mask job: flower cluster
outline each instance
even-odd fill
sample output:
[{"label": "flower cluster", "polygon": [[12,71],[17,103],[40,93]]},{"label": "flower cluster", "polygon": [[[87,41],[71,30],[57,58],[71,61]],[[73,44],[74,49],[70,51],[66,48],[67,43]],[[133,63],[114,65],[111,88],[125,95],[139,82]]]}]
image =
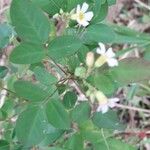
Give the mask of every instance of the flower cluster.
[{"label": "flower cluster", "polygon": [[[95,61],[95,57],[93,52],[88,52],[87,55],[86,60],[86,64],[90,71],[92,68],[96,68],[100,67],[106,63],[107,63],[109,67],[113,67],[118,66],[118,61],[115,57],[115,53],[113,52],[112,48],[109,48],[107,51],[105,45],[102,43],[98,43],[99,47],[96,50],[97,54],[99,55],[97,59]],[[115,107],[115,104],[120,100],[117,98],[110,98],[110,99],[105,96],[104,93],[93,88],[93,89],[90,87],[87,93],[87,95],[90,99],[92,102],[96,99],[97,100],[99,105],[97,109],[98,113],[100,110],[102,113],[106,113],[107,112],[109,108],[111,108]]]},{"label": "flower cluster", "polygon": [[[76,68],[75,73],[76,76],[84,79],[85,78],[89,75],[93,68],[98,68],[107,63],[109,67],[111,67],[118,66],[118,62],[116,58],[115,59],[115,54],[112,49],[113,48],[108,48],[108,50],[106,50],[106,48],[104,44],[102,43],[98,43],[99,47],[96,50],[98,57],[99,58],[95,59],[95,54],[92,52],[87,53],[86,62],[86,64],[88,68],[88,70],[87,71],[83,66],[81,67]],[[63,12],[63,10],[60,10],[60,13],[53,16],[54,19],[61,18],[67,20],[68,24],[70,19],[74,20],[79,24],[77,25],[85,27],[88,26],[94,15],[92,11],[88,11],[89,7],[89,5],[85,2],[81,5],[77,5],[77,8],[73,9],[70,13],[66,12],[68,13]],[[105,113],[108,111],[109,107],[111,108],[115,107],[115,103],[119,101],[119,99],[117,98],[112,98],[108,99],[101,91],[97,91],[95,88],[91,88],[91,89],[87,91],[87,96],[91,98],[90,99],[93,103],[95,99],[98,101],[99,105],[97,109],[97,111],[102,111],[100,112]]]},{"label": "flower cluster", "polygon": [[56,19],[59,18],[64,18],[66,19],[67,17],[67,21],[68,23],[70,18],[71,19],[77,21],[77,24],[78,22],[79,26],[81,26],[85,27],[89,25],[89,23],[92,19],[94,15],[92,11],[88,11],[89,6],[85,1],[82,5],[81,7],[81,5],[77,5],[77,8],[72,10],[70,13],[66,12],[68,13],[63,12],[62,8],[59,13],[60,14],[56,14],[52,17]]},{"label": "flower cluster", "polygon": [[92,19],[94,15],[92,11],[87,12],[89,7],[90,6],[86,3],[83,3],[82,7],[79,5],[77,5],[76,13],[71,15],[71,19],[76,20],[80,26],[82,26],[87,27],[85,26],[89,25],[89,21],[91,21],[91,19]]}]

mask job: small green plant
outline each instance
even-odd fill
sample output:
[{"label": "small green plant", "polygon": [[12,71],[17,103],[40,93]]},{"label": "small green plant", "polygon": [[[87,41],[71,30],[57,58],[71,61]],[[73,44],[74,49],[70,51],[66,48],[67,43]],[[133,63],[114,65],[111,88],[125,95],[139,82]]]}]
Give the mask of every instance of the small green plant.
[{"label": "small green plant", "polygon": [[[150,45],[150,36],[143,33],[138,33],[127,28],[109,24],[104,20],[107,15],[107,11],[112,4],[116,4],[114,0],[13,0],[10,9],[11,23],[16,33],[11,40],[16,45],[9,57],[8,67],[0,67],[0,77],[2,80],[1,88],[5,91],[4,96],[8,95],[5,101],[1,106],[0,114],[1,128],[3,128],[2,135],[2,140],[0,140],[0,149],[5,150],[27,150],[31,149],[48,150],[118,150],[135,150],[135,147],[128,144],[123,141],[118,139],[113,134],[115,130],[124,131],[127,126],[120,122],[117,113],[113,108],[119,106],[119,97],[115,94],[118,88],[121,88],[133,83],[146,82],[150,79],[150,62],[140,58],[129,58],[118,60],[120,56],[134,48],[122,50],[115,53],[112,48],[114,44],[132,43],[142,47]],[[0,46],[4,47],[10,39],[8,35],[7,38]]]}]

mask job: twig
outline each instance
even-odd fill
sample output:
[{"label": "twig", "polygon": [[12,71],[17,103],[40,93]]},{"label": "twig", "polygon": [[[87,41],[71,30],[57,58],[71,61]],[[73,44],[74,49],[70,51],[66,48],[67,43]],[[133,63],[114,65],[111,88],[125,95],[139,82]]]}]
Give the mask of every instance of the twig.
[{"label": "twig", "polygon": [[140,108],[129,106],[124,105],[120,104],[115,104],[115,106],[119,108],[132,110],[141,112],[148,113],[150,114],[150,110]]},{"label": "twig", "polygon": [[134,1],[143,7],[149,10],[150,10],[150,6],[147,5],[139,0],[134,0]]}]

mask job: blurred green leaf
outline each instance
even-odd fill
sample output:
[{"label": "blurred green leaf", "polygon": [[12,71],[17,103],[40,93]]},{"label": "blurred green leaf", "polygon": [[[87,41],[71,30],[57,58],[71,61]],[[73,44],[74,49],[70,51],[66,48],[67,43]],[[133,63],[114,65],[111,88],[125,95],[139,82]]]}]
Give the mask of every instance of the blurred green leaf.
[{"label": "blurred green leaf", "polygon": [[78,148],[78,150],[83,150],[84,149],[83,146],[84,148],[83,142],[84,142],[81,134],[77,133],[75,134],[70,137],[69,138],[64,145],[64,149],[65,148],[69,150],[77,150],[77,146]]},{"label": "blurred green leaf", "polygon": [[20,114],[18,120],[17,118],[16,127],[16,133],[19,140],[24,146],[32,146],[36,144],[39,144],[44,138],[46,134],[45,129],[45,125],[46,121],[44,113],[44,109],[39,107],[31,107],[29,108]]},{"label": "blurred green leaf", "polygon": [[150,61],[150,46],[145,50],[144,55],[144,59]]},{"label": "blurred green leaf", "polygon": [[9,143],[8,142],[4,140],[0,140],[0,150],[9,150],[10,148]]},{"label": "blurred green leaf", "polygon": [[48,48],[48,55],[57,61],[58,61],[63,58],[74,54],[76,52],[77,52],[82,45],[81,41],[77,38],[74,36],[60,36],[62,37],[58,37],[51,42]]},{"label": "blurred green leaf", "polygon": [[111,76],[116,83],[118,83],[119,86],[124,86],[129,84],[132,83],[140,82],[145,80],[149,80],[150,78],[150,62],[139,58],[128,58],[123,60],[122,59],[119,63],[119,66],[117,67],[115,67],[111,69],[110,70],[108,74],[111,74]]},{"label": "blurred green leaf", "polygon": [[27,43],[22,43],[13,50],[10,56],[10,61],[17,64],[31,64],[36,63],[42,61],[42,60],[45,56],[44,48],[40,45],[31,44]]},{"label": "blurred green leaf", "polygon": [[115,84],[115,83],[111,78],[111,76],[108,76],[104,74],[96,73],[95,74],[95,75],[89,77],[87,80],[89,83],[101,91],[106,95],[110,95],[111,96],[115,91],[117,87]]},{"label": "blurred green leaf", "polygon": [[102,128],[117,130],[122,130],[126,127],[122,124],[121,124],[117,115],[114,111],[107,111],[109,112],[102,114],[104,113],[98,112],[94,113],[93,117],[92,118],[93,122],[97,127]]},{"label": "blurred green leaf", "polygon": [[48,85],[55,84],[57,81],[56,77],[55,77],[45,69],[40,67],[36,67],[34,70],[35,78],[39,81],[41,81],[39,82],[45,85]]},{"label": "blurred green leaf", "polygon": [[86,44],[96,43],[96,44],[100,42],[106,43],[113,42],[113,41],[115,38],[115,34],[111,28],[104,24],[95,24],[97,25],[92,25],[87,28],[84,33],[82,38]]},{"label": "blurred green leaf", "polygon": [[91,110],[90,106],[88,102],[83,102],[79,104],[72,110],[71,115],[71,117],[73,121],[79,123],[77,124],[81,124],[88,120],[90,117]]},{"label": "blurred green leaf", "polygon": [[111,24],[111,26],[113,29],[116,35],[115,36],[113,43],[130,43],[128,44],[133,43],[141,44],[145,43],[150,43],[149,40],[150,42],[150,38],[149,35],[145,33],[141,33],[132,29],[122,26],[114,25],[116,24]]},{"label": "blurred green leaf", "polygon": [[14,87],[15,91],[16,92],[18,96],[25,98],[27,100],[29,100],[33,102],[39,102],[44,100],[47,96],[51,94],[52,93],[49,93],[41,87],[28,81],[18,81],[14,83]]},{"label": "blurred green leaf", "polygon": [[108,5],[107,1],[103,2],[102,0],[95,0],[94,6],[93,6],[92,10],[94,14],[94,16],[91,23],[95,23],[93,24],[99,23],[103,20],[104,20],[107,15],[108,11]]},{"label": "blurred green leaf", "polygon": [[116,0],[107,0],[109,6],[116,4]]},{"label": "blurred green leaf", "polygon": [[119,140],[110,138],[108,139],[108,137],[106,141],[107,141],[107,146],[106,143],[104,141],[96,144],[94,146],[95,150],[99,150],[100,146],[102,150],[108,150],[108,148],[112,150],[121,150],[119,149],[124,150],[137,150],[132,146],[127,144]]},{"label": "blurred green leaf", "polygon": [[34,4],[35,4],[41,8],[46,12],[51,15],[56,15],[54,14],[59,13],[60,9],[65,10],[67,4],[67,0],[32,0]]},{"label": "blurred green leaf", "polygon": [[39,144],[45,146],[46,146],[53,143],[54,142],[59,138],[60,138],[60,137],[63,133],[65,131],[57,129],[50,124],[45,124],[44,130],[45,136],[41,143]]}]

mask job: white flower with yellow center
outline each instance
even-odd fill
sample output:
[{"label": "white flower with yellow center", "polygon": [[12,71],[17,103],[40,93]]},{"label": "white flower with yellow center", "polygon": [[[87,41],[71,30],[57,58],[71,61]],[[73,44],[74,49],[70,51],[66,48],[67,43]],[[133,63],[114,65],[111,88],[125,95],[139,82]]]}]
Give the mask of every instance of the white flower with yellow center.
[{"label": "white flower with yellow center", "polygon": [[86,27],[88,24],[89,26],[89,21],[91,21],[91,18],[92,20],[94,14],[93,13],[92,11],[87,12],[87,11],[89,7],[90,6],[86,3],[83,3],[82,7],[79,5],[77,5],[77,8],[75,14],[73,14],[71,15],[71,19],[76,20],[77,21],[79,25]]},{"label": "white flower with yellow center", "polygon": [[106,63],[109,64],[107,65],[111,67],[118,66],[118,61],[115,57],[115,53],[113,52],[112,48],[109,48],[107,51],[105,45],[103,43],[99,43],[99,47],[97,48],[96,52],[101,55],[96,61],[95,63],[95,67],[99,67]]},{"label": "white flower with yellow center", "polygon": [[117,98],[112,98],[108,99],[101,91],[97,91],[95,97],[96,95],[96,99],[98,100],[99,105],[97,109],[98,112],[102,111],[100,112],[105,113],[109,110],[109,106],[111,108],[114,108],[116,103],[120,100]]}]

